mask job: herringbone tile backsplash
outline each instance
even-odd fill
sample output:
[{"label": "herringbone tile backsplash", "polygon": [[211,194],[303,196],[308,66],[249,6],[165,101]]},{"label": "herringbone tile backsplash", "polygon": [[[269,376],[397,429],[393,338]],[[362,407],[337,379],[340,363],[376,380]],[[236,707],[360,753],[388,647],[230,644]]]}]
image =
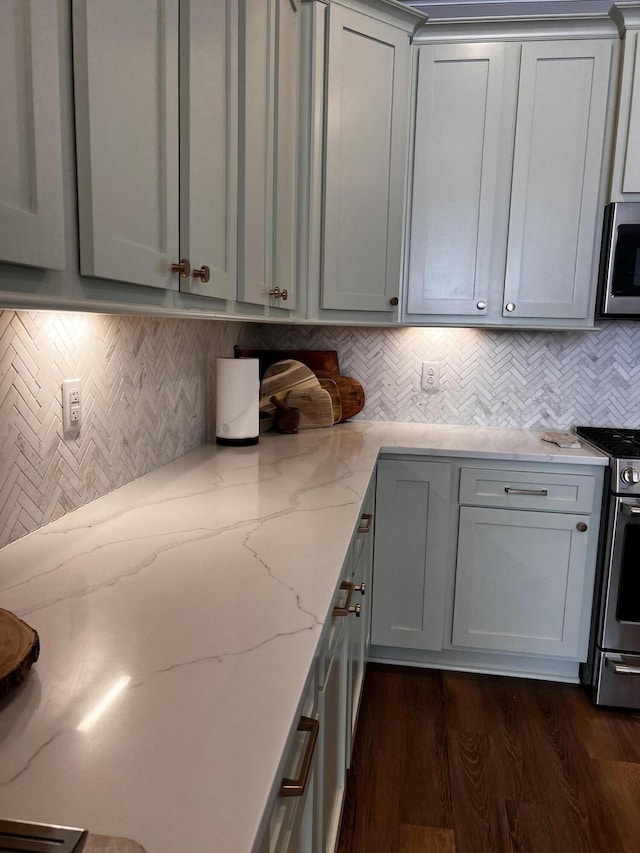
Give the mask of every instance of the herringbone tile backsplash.
[{"label": "herringbone tile backsplash", "polygon": [[[341,372],[359,380],[364,386],[367,404],[361,416],[371,420],[381,420],[533,428],[566,428],[577,423],[640,428],[640,321],[605,322],[597,332],[539,332],[457,329],[380,329],[370,328],[262,326],[259,333],[262,348],[335,349],[339,354]],[[421,361],[442,361],[441,391],[421,390]]]},{"label": "herringbone tile backsplash", "polygon": [[[610,322],[594,333],[522,332],[455,329],[399,329],[269,326],[224,322],[1,311],[0,316],[0,546],[132,480],[203,443],[214,420],[210,367],[218,355],[231,355],[233,344],[279,348],[337,349],[342,373],[361,380],[368,399],[362,417],[377,420],[549,428],[564,428],[577,423],[637,427],[640,423],[640,322]],[[62,435],[60,381],[81,378],[85,423],[77,438]],[[421,391],[421,362],[442,361],[441,391]]]},{"label": "herringbone tile backsplash", "polygon": [[[0,546],[130,481],[205,442],[212,419],[209,368],[217,355],[232,355],[233,343],[250,344],[247,325],[241,323],[86,315],[0,311]],[[61,380],[80,377],[82,385],[84,424],[77,437],[63,436],[61,417]]]}]

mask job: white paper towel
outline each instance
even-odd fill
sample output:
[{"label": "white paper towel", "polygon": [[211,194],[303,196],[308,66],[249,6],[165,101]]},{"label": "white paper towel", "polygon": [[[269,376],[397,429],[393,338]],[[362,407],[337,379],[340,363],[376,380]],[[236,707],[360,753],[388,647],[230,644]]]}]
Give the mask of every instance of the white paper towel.
[{"label": "white paper towel", "polygon": [[216,438],[218,443],[245,444],[257,443],[259,434],[259,360],[254,358],[217,358],[216,363]]}]

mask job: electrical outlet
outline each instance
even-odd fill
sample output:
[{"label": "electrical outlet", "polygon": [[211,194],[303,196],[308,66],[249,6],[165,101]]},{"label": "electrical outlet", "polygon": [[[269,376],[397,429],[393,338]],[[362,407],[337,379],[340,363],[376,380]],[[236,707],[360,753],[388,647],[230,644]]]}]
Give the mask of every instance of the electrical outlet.
[{"label": "electrical outlet", "polygon": [[63,431],[66,433],[74,433],[80,430],[82,423],[82,411],[81,388],[80,379],[72,379],[62,381],[62,401]]},{"label": "electrical outlet", "polygon": [[422,362],[422,390],[435,391],[440,390],[441,362]]}]

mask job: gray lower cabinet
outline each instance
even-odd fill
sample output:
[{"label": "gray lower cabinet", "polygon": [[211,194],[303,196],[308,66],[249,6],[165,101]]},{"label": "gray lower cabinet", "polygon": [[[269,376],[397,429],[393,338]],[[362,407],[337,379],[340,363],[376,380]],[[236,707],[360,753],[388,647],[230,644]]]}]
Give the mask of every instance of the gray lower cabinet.
[{"label": "gray lower cabinet", "polygon": [[372,643],[377,645],[429,650],[442,649],[444,624],[446,583],[450,558],[450,530],[456,518],[451,506],[452,466],[447,462],[384,460],[378,462],[376,506],[376,526],[372,623]]},{"label": "gray lower cabinet", "polygon": [[452,641],[455,646],[568,657],[578,657],[584,580],[587,565],[589,516],[478,507],[461,507],[460,512]]},{"label": "gray lower cabinet", "polygon": [[[369,649],[371,617],[370,611],[375,497],[375,476],[364,499],[358,524],[354,531],[341,574],[342,580],[334,598],[332,613],[311,672],[300,725],[291,743],[285,764],[287,777],[305,781],[295,796],[278,796],[271,811],[268,827],[259,853],[317,853],[334,850],[337,842],[343,803]],[[313,725],[310,720],[317,721],[317,739],[314,749]]]},{"label": "gray lower cabinet", "polygon": [[380,459],[378,467],[372,638],[374,659],[455,668],[576,680],[578,663],[586,659],[593,592],[604,470],[598,467],[563,464],[503,462],[484,459],[442,460],[412,458]]}]

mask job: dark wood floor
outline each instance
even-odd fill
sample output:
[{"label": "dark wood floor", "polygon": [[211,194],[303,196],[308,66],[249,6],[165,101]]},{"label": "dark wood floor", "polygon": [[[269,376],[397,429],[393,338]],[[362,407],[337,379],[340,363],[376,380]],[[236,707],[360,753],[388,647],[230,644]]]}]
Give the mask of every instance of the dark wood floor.
[{"label": "dark wood floor", "polygon": [[530,853],[640,853],[640,713],[594,709],[581,687],[529,680],[371,665],[367,672],[353,760],[346,795],[339,853]]}]

